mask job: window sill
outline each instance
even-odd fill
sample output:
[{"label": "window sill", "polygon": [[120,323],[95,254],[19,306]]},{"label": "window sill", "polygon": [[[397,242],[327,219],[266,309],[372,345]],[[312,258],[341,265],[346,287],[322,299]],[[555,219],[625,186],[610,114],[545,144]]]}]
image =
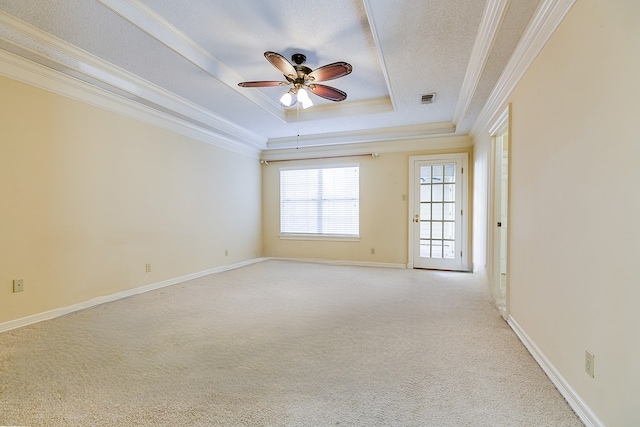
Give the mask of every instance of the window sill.
[{"label": "window sill", "polygon": [[352,242],[356,241],[360,241],[360,237],[351,235],[340,235],[306,234],[280,234],[279,236],[281,240],[291,240],[324,241],[341,241],[345,242],[349,241]]}]

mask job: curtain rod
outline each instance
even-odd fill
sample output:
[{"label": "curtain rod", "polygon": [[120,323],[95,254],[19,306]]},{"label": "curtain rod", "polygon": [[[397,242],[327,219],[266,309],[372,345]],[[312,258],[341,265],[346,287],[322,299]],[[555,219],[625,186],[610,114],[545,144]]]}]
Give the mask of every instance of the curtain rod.
[{"label": "curtain rod", "polygon": [[347,155],[325,156],[314,157],[298,158],[287,159],[267,160],[260,160],[260,164],[265,164],[279,162],[283,162],[301,160],[307,160],[330,159],[337,158],[360,157],[368,157],[370,156],[375,159],[375,158],[379,157],[379,153],[372,153],[368,154],[359,154]]}]

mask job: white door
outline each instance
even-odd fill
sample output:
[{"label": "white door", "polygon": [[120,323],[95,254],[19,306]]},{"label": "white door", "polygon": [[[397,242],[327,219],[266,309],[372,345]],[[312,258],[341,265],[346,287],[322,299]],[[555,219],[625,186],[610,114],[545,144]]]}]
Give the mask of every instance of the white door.
[{"label": "white door", "polygon": [[463,220],[465,213],[466,176],[464,172],[466,165],[466,153],[457,155],[425,156],[412,157],[412,196],[410,262],[414,268],[420,268],[450,270],[467,270],[466,253],[466,231]]}]

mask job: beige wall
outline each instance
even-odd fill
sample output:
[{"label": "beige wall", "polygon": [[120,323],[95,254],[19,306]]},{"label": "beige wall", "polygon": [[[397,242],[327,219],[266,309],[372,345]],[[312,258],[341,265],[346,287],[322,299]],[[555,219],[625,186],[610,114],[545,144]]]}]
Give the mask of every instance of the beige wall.
[{"label": "beige wall", "polygon": [[[381,153],[378,158],[360,157],[339,159],[275,162],[263,166],[263,239],[265,256],[274,257],[351,261],[369,263],[404,264],[408,263],[408,217],[409,185],[408,181],[409,167],[409,156],[425,154],[441,154],[445,152],[468,152],[470,149],[460,149],[452,151],[431,150],[389,153]],[[301,165],[323,165],[341,163],[360,163],[360,241],[354,242],[287,240],[279,238],[279,168]],[[375,248],[375,254],[371,254],[371,248]],[[439,141],[429,141],[433,144]]]},{"label": "beige wall", "polygon": [[[227,151],[33,87],[0,77],[0,323],[84,301],[88,299],[261,256],[261,173],[258,160]],[[24,278],[25,292],[12,293],[12,279]],[[145,263],[152,263],[152,273],[145,273]]]},{"label": "beige wall", "polygon": [[[633,0],[578,0],[511,95],[512,111],[510,250],[510,313],[572,387],[606,426],[635,426],[640,425],[640,280],[637,265],[640,254],[640,144],[638,127],[640,90],[640,25],[640,2]],[[595,379],[584,373],[585,349],[595,353]],[[478,152],[487,153],[488,138],[482,138]]]}]

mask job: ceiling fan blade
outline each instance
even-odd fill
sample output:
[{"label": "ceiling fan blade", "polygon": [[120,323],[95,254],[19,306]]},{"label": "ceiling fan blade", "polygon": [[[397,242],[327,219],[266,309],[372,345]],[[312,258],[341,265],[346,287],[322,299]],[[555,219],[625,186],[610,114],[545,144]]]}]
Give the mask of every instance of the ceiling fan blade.
[{"label": "ceiling fan blade", "polygon": [[338,89],[328,86],[320,84],[312,84],[307,87],[315,94],[326,99],[336,102],[344,101],[347,97],[346,93]]},{"label": "ceiling fan blade", "polygon": [[250,81],[246,82],[242,82],[238,83],[238,86],[250,88],[255,87],[262,87],[281,86],[285,86],[290,84],[289,82],[285,81]]},{"label": "ceiling fan blade", "polygon": [[334,79],[350,74],[352,71],[352,66],[345,62],[338,62],[330,64],[317,68],[307,75],[314,80],[312,81],[325,81]]},{"label": "ceiling fan blade", "polygon": [[293,65],[283,56],[275,52],[268,51],[264,53],[265,58],[275,67],[283,73],[284,75],[293,79],[297,78],[297,72]]}]

